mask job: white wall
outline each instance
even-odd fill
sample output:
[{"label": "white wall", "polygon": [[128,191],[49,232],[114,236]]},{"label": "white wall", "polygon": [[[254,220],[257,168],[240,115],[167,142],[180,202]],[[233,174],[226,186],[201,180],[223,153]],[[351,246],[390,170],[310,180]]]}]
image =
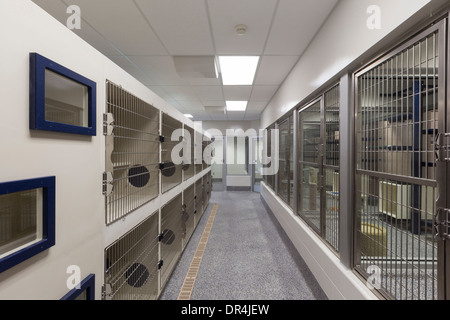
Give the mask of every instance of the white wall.
[{"label": "white wall", "polygon": [[[56,176],[56,245],[18,265],[0,273],[0,299],[61,299],[69,290],[66,283],[69,276],[66,272],[68,265],[78,265],[81,270],[81,279],[94,272],[96,278],[96,298],[100,300],[104,274],[103,257],[105,247],[185,188],[208,170],[184,182],[169,192],[110,226],[105,227],[105,210],[102,192],[102,174],[105,170],[105,139],[102,132],[102,115],[105,111],[105,80],[109,79],[140,98],[194,128],[194,123],[187,119],[183,115],[93,48],[67,28],[29,0],[2,0],[0,14],[0,41],[2,48],[0,55],[0,139],[1,160],[0,173],[0,182],[4,182],[48,176]],[[89,137],[61,133],[29,130],[29,52],[36,52],[96,82],[97,86],[97,136]]]},{"label": "white wall", "polygon": [[[297,64],[262,114],[261,127],[265,128],[283,115],[321,86],[336,75],[396,28],[417,11],[427,4],[431,0],[342,0],[338,4]],[[371,14],[367,14],[367,9],[371,4],[380,6],[381,29],[369,29],[366,23]]]}]

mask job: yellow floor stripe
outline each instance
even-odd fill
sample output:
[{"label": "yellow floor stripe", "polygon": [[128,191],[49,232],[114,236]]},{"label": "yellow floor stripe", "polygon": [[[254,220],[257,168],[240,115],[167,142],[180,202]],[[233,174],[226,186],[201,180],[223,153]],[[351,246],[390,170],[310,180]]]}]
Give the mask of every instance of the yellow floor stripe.
[{"label": "yellow floor stripe", "polygon": [[203,255],[210,235],[213,224],[218,208],[218,204],[215,204],[213,207],[210,215],[202,235],[188,271],[182,286],[177,300],[190,300],[191,296],[198,273]]}]

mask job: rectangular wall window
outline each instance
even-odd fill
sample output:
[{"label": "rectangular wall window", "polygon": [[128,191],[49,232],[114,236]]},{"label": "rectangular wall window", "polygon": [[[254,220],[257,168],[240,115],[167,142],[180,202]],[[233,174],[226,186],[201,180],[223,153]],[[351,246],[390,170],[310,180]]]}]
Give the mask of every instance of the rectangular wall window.
[{"label": "rectangular wall window", "polygon": [[55,177],[48,177],[35,179],[0,183],[0,272],[12,267],[17,264],[49,248],[55,244]]}]

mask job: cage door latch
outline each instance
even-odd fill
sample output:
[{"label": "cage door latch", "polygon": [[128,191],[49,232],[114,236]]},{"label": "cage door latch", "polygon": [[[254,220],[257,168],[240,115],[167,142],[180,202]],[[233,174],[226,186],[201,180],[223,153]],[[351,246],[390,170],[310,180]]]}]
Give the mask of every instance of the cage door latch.
[{"label": "cage door latch", "polygon": [[436,238],[443,240],[445,240],[450,239],[450,209],[444,208],[437,208],[434,225],[436,234]]},{"label": "cage door latch", "polygon": [[114,115],[111,113],[106,113],[104,114],[103,115],[103,134],[106,136],[110,136],[113,134],[114,128]]},{"label": "cage door latch", "polygon": [[111,194],[113,191],[113,176],[111,172],[104,172],[103,175],[102,191],[103,195],[107,196]]},{"label": "cage door latch", "polygon": [[450,133],[439,133],[436,137],[435,145],[436,157],[436,161],[439,162],[450,162]]},{"label": "cage door latch", "polygon": [[105,283],[102,287],[102,300],[112,300],[113,295],[112,292],[112,288],[111,284],[107,283]]}]

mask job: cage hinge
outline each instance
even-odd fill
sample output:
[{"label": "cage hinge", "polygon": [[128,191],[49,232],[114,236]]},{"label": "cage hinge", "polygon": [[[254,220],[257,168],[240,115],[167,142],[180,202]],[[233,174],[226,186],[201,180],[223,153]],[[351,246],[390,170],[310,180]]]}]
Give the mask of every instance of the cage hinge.
[{"label": "cage hinge", "polygon": [[113,191],[113,176],[111,172],[104,172],[103,175],[102,191],[103,195],[107,196],[111,194]]},{"label": "cage hinge", "polygon": [[102,300],[112,300],[112,285],[108,283],[104,283],[102,287],[102,291],[101,296],[102,294]]},{"label": "cage hinge", "polygon": [[161,143],[165,142],[165,137],[163,136],[159,136],[159,140]]},{"label": "cage hinge", "polygon": [[436,137],[435,145],[436,157],[436,162],[450,162],[450,133],[439,133]]},{"label": "cage hinge", "polygon": [[159,261],[157,267],[158,265],[158,270],[160,270],[162,268],[163,264],[163,260],[161,260]]},{"label": "cage hinge", "polygon": [[161,242],[164,238],[164,233],[162,233],[158,235],[158,241]]},{"label": "cage hinge", "polygon": [[436,238],[443,240],[445,240],[450,239],[450,209],[446,208],[437,208],[437,210],[435,216],[435,223],[434,225],[436,233]]},{"label": "cage hinge", "polygon": [[114,128],[114,115],[111,113],[104,113],[103,116],[103,134],[106,136],[110,136],[113,134]]}]

